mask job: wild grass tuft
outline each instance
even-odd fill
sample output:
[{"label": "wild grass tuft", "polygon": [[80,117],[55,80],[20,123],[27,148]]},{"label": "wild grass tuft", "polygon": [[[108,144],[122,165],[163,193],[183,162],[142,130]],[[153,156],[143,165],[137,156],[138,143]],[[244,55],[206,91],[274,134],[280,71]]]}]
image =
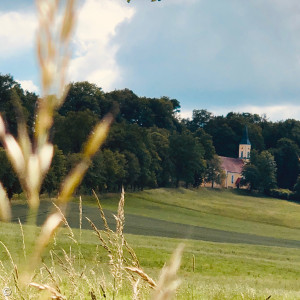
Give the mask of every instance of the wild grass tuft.
[{"label": "wild grass tuft", "polygon": [[[47,218],[41,228],[35,227],[37,214],[40,203],[40,192],[43,181],[50,167],[54,149],[49,137],[50,130],[53,124],[53,114],[63,103],[68,91],[66,87],[67,69],[70,56],[70,40],[76,19],[75,8],[75,0],[36,0],[39,23],[37,38],[37,53],[40,65],[42,97],[38,100],[33,136],[31,140],[25,121],[19,108],[18,138],[9,135],[3,120],[0,115],[0,140],[15,171],[28,202],[30,209],[27,222],[24,226],[19,222],[22,239],[22,255],[24,259],[20,267],[16,264],[12,253],[4,242],[0,241],[1,245],[4,249],[10,265],[0,264],[2,286],[11,286],[14,299],[88,299],[115,298],[123,293],[124,286],[130,286],[132,299],[140,299],[143,289],[154,288],[154,300],[157,294],[161,297],[173,295],[177,286],[175,275],[179,265],[181,249],[176,252],[171,264],[163,270],[162,275],[157,284],[141,267],[136,254],[126,240],[123,232],[125,221],[124,207],[125,201],[124,190],[122,190],[117,213],[114,217],[116,221],[116,231],[110,229],[99,200],[96,194],[101,219],[104,224],[105,231],[99,230],[93,222],[88,219],[99,241],[99,245],[105,250],[109,260],[109,275],[98,276],[105,273],[101,265],[100,257],[95,256],[95,266],[89,269],[84,261],[85,254],[82,248],[82,201],[80,197],[79,211],[80,235],[78,241],[65,216],[66,206],[74,192],[82,180],[91,163],[93,157],[106,139],[113,118],[111,114],[106,115],[101,122],[95,126],[85,144],[81,160],[70,172],[62,183],[58,197],[54,204],[55,209]],[[5,190],[0,182],[0,219],[8,222],[11,218],[11,208]],[[55,249],[51,242],[56,235],[57,230],[63,223],[68,231],[69,243],[67,248]],[[19,103],[18,95],[13,92],[14,102]],[[97,245],[95,253],[99,250]]]}]

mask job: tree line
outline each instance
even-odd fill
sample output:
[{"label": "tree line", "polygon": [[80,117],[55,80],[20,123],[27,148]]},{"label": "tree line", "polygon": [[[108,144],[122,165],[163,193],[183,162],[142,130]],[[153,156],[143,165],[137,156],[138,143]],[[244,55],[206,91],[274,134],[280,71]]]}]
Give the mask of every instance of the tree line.
[{"label": "tree line", "polygon": [[[105,93],[97,85],[87,82],[70,83],[65,103],[56,113],[51,134],[52,141],[55,145],[55,152],[52,166],[45,180],[42,191],[50,194],[58,191],[61,181],[67,173],[81,158],[81,150],[94,125],[108,113],[113,113],[115,120],[105,144],[95,157],[81,185],[81,192],[90,192],[92,188],[99,192],[110,191],[118,191],[122,185],[131,190],[159,187],[177,187],[181,185],[198,187],[205,181],[217,181],[222,177],[217,155],[236,157],[244,126],[247,125],[252,148],[250,163],[244,169],[245,183],[251,188],[267,192],[276,187],[284,189],[297,190],[297,182],[299,171],[300,122],[292,119],[278,122],[271,122],[266,117],[255,114],[230,112],[225,116],[216,116],[204,109],[195,109],[191,119],[179,119],[180,101],[166,97],[157,98],[139,97],[130,89],[116,90]],[[23,90],[11,75],[0,75],[0,111],[11,133],[18,134],[18,122],[25,121],[30,133],[34,135],[32,131],[38,95]],[[10,195],[21,190],[5,156],[4,150],[0,148],[0,159],[1,163],[0,178]],[[266,176],[266,165],[271,164],[270,174]],[[270,179],[263,185],[261,178]]]}]

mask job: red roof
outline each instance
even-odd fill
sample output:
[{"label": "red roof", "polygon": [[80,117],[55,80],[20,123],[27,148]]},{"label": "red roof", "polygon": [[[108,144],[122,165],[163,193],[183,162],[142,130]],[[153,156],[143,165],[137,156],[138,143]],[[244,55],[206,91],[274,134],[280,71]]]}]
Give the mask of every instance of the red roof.
[{"label": "red roof", "polygon": [[219,156],[219,157],[221,161],[222,168],[227,172],[242,173],[243,165],[244,167],[244,162],[243,160],[238,158],[234,158]]}]

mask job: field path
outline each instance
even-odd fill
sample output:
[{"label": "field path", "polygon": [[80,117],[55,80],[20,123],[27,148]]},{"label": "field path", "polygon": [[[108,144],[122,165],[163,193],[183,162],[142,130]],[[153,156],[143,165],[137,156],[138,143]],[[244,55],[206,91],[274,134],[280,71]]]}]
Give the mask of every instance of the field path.
[{"label": "field path", "polygon": [[[300,248],[300,241],[275,238],[221,230],[203,227],[181,224],[175,222],[171,222],[125,213],[125,233],[138,235],[153,236],[188,239],[200,240],[213,242],[226,243],[251,244],[255,245],[274,246],[292,248]],[[84,206],[83,209],[83,216],[92,220],[99,229],[103,229],[102,223],[98,209],[96,207]],[[79,219],[78,204],[70,203],[68,209],[67,219],[71,227],[75,228],[79,228]],[[26,220],[27,210],[27,205],[13,205],[13,222],[18,222],[18,217],[24,224]],[[52,208],[52,204],[49,202],[41,202],[37,220],[38,225],[42,224]],[[115,221],[112,214],[116,212],[104,210],[109,225],[113,230],[115,227]],[[86,219],[83,219],[83,228],[87,230],[91,228]]]}]

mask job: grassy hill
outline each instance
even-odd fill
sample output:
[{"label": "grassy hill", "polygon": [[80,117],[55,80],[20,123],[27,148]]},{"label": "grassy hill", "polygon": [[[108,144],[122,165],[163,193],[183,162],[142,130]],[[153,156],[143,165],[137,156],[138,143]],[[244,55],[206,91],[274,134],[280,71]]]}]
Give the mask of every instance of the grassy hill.
[{"label": "grassy hill", "polygon": [[[154,279],[158,278],[160,270],[178,244],[184,242],[185,246],[181,268],[179,274],[182,280],[182,284],[177,294],[177,299],[265,299],[271,295],[271,299],[300,299],[300,284],[298,279],[300,275],[300,247],[286,247],[284,241],[289,240],[299,241],[300,225],[300,205],[290,202],[263,197],[251,197],[240,191],[201,189],[197,190],[175,189],[157,189],[134,193],[126,193],[125,198],[125,228],[133,226],[138,228],[137,234],[126,234],[127,239],[135,250],[143,267]],[[193,225],[196,231],[198,227],[219,230],[230,234],[241,233],[245,238],[249,235],[257,236],[261,239],[273,238],[278,241],[282,241],[281,247],[273,246],[266,246],[259,244],[249,243],[215,242],[188,239],[188,232],[184,240],[180,239],[160,236],[152,231],[150,235],[143,231],[151,227],[156,228],[154,223],[161,224],[169,228],[157,228],[165,235],[172,226],[181,226]],[[108,259],[103,251],[97,247],[98,241],[91,230],[84,229],[82,233],[82,242],[80,246],[80,250],[84,256],[84,262],[87,270],[91,269],[97,274],[103,272],[95,267],[107,268]],[[12,251],[16,263],[22,263],[21,235],[17,224],[1,224],[0,240],[5,242]],[[74,245],[66,235],[67,230],[62,230],[60,235],[56,239],[56,244],[49,247],[57,251],[62,248],[70,252],[70,242],[75,253],[79,245]],[[119,195],[110,194],[99,197],[107,215],[116,211]],[[83,213],[88,215],[96,222],[99,217],[94,198],[87,196],[83,197],[84,205]],[[77,199],[71,204],[68,219],[77,228],[76,221],[78,220]],[[126,290],[120,299],[130,299],[130,292]],[[5,253],[1,251],[1,260],[5,262],[7,257]],[[41,218],[47,212],[48,206],[44,206],[44,210],[40,214]],[[79,229],[73,229],[75,237],[79,237]],[[18,211],[21,207],[19,202],[13,209]],[[46,263],[51,260],[45,255],[44,259]],[[195,258],[195,264],[193,268],[193,258]],[[89,228],[86,223],[83,228]],[[113,224],[111,218],[108,223]],[[99,260],[96,265],[95,258]]]},{"label": "grassy hill", "polygon": [[[187,189],[168,189],[162,188],[126,194],[126,203],[125,205],[126,213],[141,216],[178,223],[236,232],[287,239],[300,240],[300,205],[295,203],[267,197],[260,197],[248,195],[245,191],[232,190],[204,189],[206,188],[193,190]],[[115,211],[120,196],[113,194],[101,196],[101,201],[104,208]],[[95,198],[86,196],[85,201],[86,205],[95,206]]]}]

